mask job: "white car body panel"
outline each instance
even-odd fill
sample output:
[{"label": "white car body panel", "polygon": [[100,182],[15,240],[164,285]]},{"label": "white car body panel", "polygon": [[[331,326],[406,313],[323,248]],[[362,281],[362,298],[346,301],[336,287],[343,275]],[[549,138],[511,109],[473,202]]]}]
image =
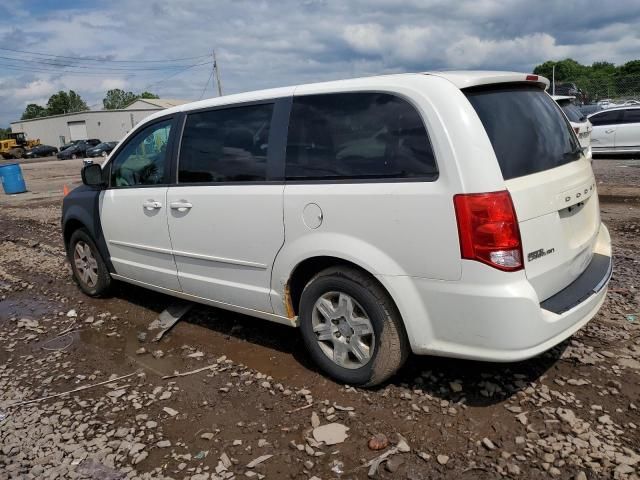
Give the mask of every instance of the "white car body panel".
[{"label": "white car body panel", "polygon": [[[160,189],[133,189],[128,201],[114,202],[108,189],[101,204],[101,217],[111,256],[117,271],[114,277],[173,295],[291,325],[297,322],[290,304],[288,282],[295,267],[311,257],[334,257],[354,263],[375,276],[391,295],[401,313],[413,352],[502,361],[529,358],[571,335],[595,315],[604,297],[606,287],[562,315],[543,310],[540,303],[575,281],[595,252],[611,256],[608,232],[600,222],[597,194],[588,157],[539,173],[505,181],[483,123],[460,88],[506,82],[529,82],[543,89],[549,82],[542,77],[510,72],[435,72],[426,74],[403,74],[321,83],[232,95],[174,107],[150,116],[138,126],[173,113],[259,100],[324,93],[370,91],[392,93],[410,102],[422,116],[437,160],[439,175],[437,181],[353,182],[226,186],[178,186]],[[510,192],[519,222],[525,259],[524,270],[506,273],[474,261],[461,259],[453,197],[457,193],[495,192],[506,189]],[[163,202],[163,209],[152,225],[140,210],[142,202],[153,197]],[[535,261],[526,261],[528,252],[551,247],[555,252]],[[138,250],[153,252],[152,264],[142,268]],[[182,213],[169,207],[174,202],[191,203],[191,209]],[[122,246],[123,242],[149,248]]]},{"label": "white car body panel", "polygon": [[[169,229],[178,276],[184,293],[215,301],[244,306],[252,310],[272,311],[270,296],[271,268],[277,253],[284,241],[284,229],[282,209],[284,185],[170,186],[167,196]],[[171,208],[182,203],[190,203],[192,208]]]}]

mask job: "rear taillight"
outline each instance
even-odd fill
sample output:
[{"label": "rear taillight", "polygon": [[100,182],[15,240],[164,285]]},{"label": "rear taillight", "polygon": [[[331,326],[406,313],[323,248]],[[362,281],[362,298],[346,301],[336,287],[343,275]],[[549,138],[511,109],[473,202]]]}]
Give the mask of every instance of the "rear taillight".
[{"label": "rear taillight", "polygon": [[459,194],[454,196],[454,203],[457,220],[462,258],[479,261],[501,270],[508,271],[515,271],[523,268],[521,239],[517,219],[511,198],[508,190],[488,193],[472,194]]},{"label": "rear taillight", "polygon": [[531,74],[526,76],[526,81],[538,81],[538,75],[533,75]]}]

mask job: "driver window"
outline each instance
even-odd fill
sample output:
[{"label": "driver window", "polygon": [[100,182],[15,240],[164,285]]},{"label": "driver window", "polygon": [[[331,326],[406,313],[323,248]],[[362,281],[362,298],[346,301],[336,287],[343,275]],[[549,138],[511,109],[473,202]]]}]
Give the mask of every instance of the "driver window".
[{"label": "driver window", "polygon": [[127,144],[114,160],[111,167],[111,187],[131,187],[141,185],[152,185],[165,183],[165,163],[167,146],[172,120],[170,119],[152,125],[144,129],[136,135]]}]

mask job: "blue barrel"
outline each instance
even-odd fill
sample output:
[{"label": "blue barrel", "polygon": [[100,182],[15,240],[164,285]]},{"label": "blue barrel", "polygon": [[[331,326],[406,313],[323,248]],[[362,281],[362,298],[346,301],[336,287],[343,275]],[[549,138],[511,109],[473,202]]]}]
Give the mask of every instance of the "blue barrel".
[{"label": "blue barrel", "polygon": [[22,173],[20,165],[16,163],[0,165],[0,181],[6,194],[14,194],[26,192],[26,185]]}]

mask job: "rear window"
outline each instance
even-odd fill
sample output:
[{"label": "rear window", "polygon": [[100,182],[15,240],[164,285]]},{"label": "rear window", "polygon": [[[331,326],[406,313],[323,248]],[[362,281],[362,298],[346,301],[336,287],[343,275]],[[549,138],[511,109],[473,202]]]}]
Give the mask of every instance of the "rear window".
[{"label": "rear window", "polygon": [[466,90],[465,94],[477,113],[482,122],[491,142],[505,180],[511,179],[551,169],[576,160],[580,158],[581,150],[570,125],[560,111],[560,108],[552,98],[539,88],[531,86],[495,86]]},{"label": "rear window", "polygon": [[586,121],[586,116],[582,113],[578,107],[572,104],[568,104],[560,106],[570,121],[576,123],[581,123]]}]

